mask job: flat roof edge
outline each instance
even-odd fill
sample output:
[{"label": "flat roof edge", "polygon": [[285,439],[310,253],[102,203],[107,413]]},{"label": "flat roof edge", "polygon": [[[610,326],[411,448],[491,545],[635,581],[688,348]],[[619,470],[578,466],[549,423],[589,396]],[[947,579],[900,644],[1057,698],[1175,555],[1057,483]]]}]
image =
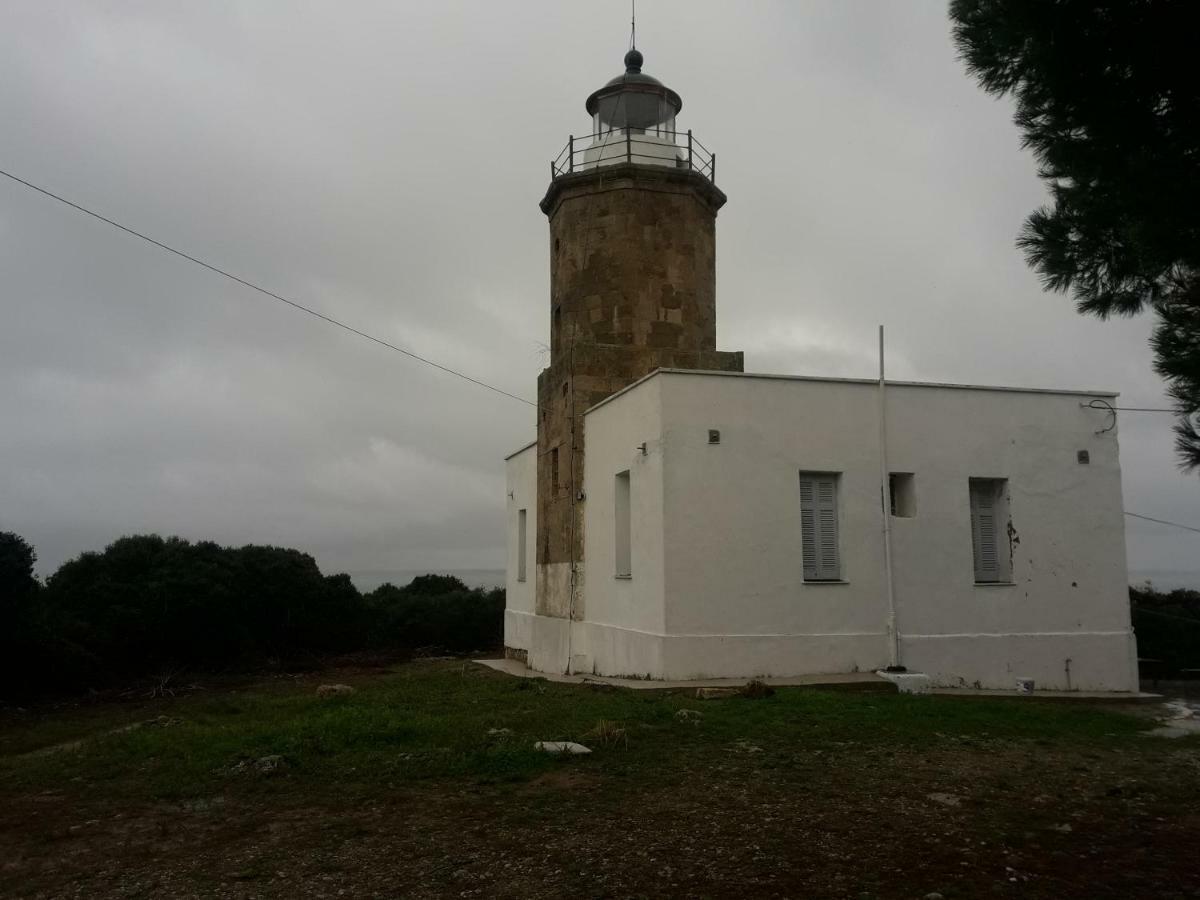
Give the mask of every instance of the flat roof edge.
[{"label": "flat roof edge", "polygon": [[534,440],[514,451],[503,459],[507,461],[515,457],[536,446],[537,442],[536,437]]},{"label": "flat roof edge", "polygon": [[[791,375],[669,368],[660,368],[646,375],[591,407],[584,412],[585,416],[659,374],[674,375],[693,375],[770,380],[850,384],[877,385],[878,379],[820,376]],[[1096,391],[1008,386],[890,380],[885,382],[888,387],[909,387],[1038,394],[1100,398],[1116,398],[1120,396],[1118,392],[1103,390]]]}]

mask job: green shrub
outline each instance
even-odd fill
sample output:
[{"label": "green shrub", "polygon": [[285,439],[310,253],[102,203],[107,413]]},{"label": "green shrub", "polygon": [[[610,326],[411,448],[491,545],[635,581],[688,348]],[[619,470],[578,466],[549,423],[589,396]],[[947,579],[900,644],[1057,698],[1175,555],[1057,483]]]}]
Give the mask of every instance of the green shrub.
[{"label": "green shrub", "polygon": [[64,564],[47,582],[48,600],[63,616],[65,637],[87,647],[118,675],[136,674],[171,666],[222,666],[248,660],[354,649],[367,633],[362,598],[346,576],[323,576],[312,557],[294,550],[261,546],[227,548],[211,543],[150,535],[120,538],[101,553],[86,553]]},{"label": "green shrub", "polygon": [[1130,589],[1132,608],[1132,620],[1137,639],[1139,657],[1162,660],[1167,674],[1172,675],[1185,668],[1200,668],[1200,591],[1185,589],[1160,592],[1147,583],[1144,587]]},{"label": "green shrub", "polygon": [[291,549],[252,545],[236,548],[153,535],[122,537],[100,552],[88,552],[63,564],[42,586],[33,575],[36,556],[31,546],[16,535],[0,532],[0,695],[11,698],[90,687],[182,668],[205,670],[254,667],[269,661],[289,663],[370,648],[395,650],[434,647],[453,652],[496,648],[501,642],[504,592],[472,590],[454,576],[424,575],[400,589],[388,583],[364,598],[345,574],[323,576],[312,556]]},{"label": "green shrub", "polygon": [[[461,581],[450,576],[421,576],[404,588],[384,584],[366,596],[367,603],[372,612],[373,631],[370,642],[377,647],[435,648],[449,652],[466,652],[498,648],[502,644],[505,595],[501,589],[488,591],[468,589]],[[441,593],[432,592],[432,579],[449,579],[438,584],[451,589]]]}]

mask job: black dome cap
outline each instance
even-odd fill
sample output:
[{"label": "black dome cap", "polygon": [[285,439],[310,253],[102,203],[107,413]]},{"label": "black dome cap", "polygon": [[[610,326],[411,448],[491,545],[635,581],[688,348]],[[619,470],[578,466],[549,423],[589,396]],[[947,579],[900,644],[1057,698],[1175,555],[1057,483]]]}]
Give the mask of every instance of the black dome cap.
[{"label": "black dome cap", "polygon": [[604,86],[587,97],[586,108],[589,115],[595,114],[600,99],[627,89],[659,94],[678,112],[682,109],[682,101],[677,93],[664,85],[656,78],[642,72],[644,58],[642,53],[635,48],[629,50],[624,57],[625,72],[609,80]]}]

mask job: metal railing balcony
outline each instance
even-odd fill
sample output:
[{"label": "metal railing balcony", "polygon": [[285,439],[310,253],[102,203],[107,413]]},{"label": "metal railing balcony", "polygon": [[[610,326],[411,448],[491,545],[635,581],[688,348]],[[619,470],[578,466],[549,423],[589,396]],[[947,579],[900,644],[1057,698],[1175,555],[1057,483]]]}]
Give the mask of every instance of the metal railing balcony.
[{"label": "metal railing balcony", "polygon": [[578,137],[572,134],[562,150],[551,162],[551,180],[568,175],[578,174],[611,165],[624,164],[640,164],[688,170],[699,174],[715,185],[716,155],[703,146],[690,129],[685,133],[661,131],[643,133],[620,128]]}]

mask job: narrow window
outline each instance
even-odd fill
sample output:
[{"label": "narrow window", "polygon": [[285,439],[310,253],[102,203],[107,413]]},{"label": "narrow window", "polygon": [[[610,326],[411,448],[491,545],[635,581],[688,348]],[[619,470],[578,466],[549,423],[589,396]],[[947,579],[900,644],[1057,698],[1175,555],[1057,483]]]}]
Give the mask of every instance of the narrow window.
[{"label": "narrow window", "polygon": [[551,471],[552,487],[554,492],[558,491],[560,486],[559,469],[559,451],[558,447],[554,447],[551,451]]},{"label": "narrow window", "polygon": [[892,517],[910,518],[916,516],[915,480],[913,473],[890,473],[889,478],[890,510]]},{"label": "narrow window", "polygon": [[615,475],[614,506],[615,532],[615,573],[618,578],[631,578],[631,523],[630,492],[630,474],[628,470]]},{"label": "narrow window", "polygon": [[970,478],[969,483],[970,507],[975,583],[1004,583],[1011,580],[1011,558],[1008,533],[1009,516],[1007,483],[1005,479]]},{"label": "narrow window", "polygon": [[840,557],[838,543],[837,474],[800,473],[800,488],[803,570],[804,581],[841,581]]},{"label": "narrow window", "polygon": [[552,344],[556,347],[558,346],[561,326],[561,304],[554,307],[552,318]]},{"label": "narrow window", "polygon": [[517,533],[517,582],[525,582],[527,575],[526,563],[527,543],[527,509],[519,509],[518,514]]}]

